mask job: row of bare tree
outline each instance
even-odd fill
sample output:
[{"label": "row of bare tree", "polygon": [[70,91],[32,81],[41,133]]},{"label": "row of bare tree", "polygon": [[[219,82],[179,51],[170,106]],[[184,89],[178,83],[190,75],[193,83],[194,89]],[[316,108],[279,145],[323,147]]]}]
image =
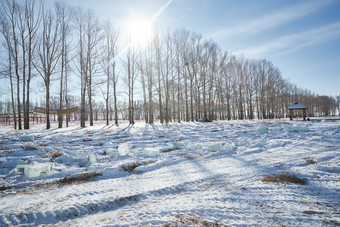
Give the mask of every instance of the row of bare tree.
[{"label": "row of bare tree", "polygon": [[[214,41],[205,39],[199,34],[182,29],[172,31],[155,26],[152,37],[144,47],[133,43],[129,34],[122,43],[126,44],[125,48],[118,48],[119,32],[109,21],[101,22],[92,11],[79,8],[73,8],[62,2],[56,2],[54,9],[45,9],[44,4],[35,0],[0,0],[0,32],[3,38],[1,49],[3,61],[0,71],[9,83],[11,94],[11,110],[14,116],[15,128],[22,129],[22,117],[25,129],[29,128],[31,82],[33,77],[39,74],[45,91],[46,129],[50,128],[50,117],[51,90],[59,97],[58,109],[70,108],[70,90],[80,90],[80,123],[83,128],[88,119],[92,127],[98,109],[94,110],[94,103],[97,98],[105,101],[105,117],[108,125],[110,117],[114,112],[115,124],[118,125],[118,92],[126,94],[128,105],[123,111],[127,111],[129,122],[133,124],[137,114],[141,114],[147,123],[153,123],[155,118],[159,118],[161,123],[173,121],[194,121],[204,117],[208,119],[261,119],[286,117],[288,107],[296,101],[309,107],[308,116],[335,114],[339,109],[340,97],[319,96],[305,89],[300,88],[284,79],[279,69],[269,61],[249,59],[222,51]],[[142,103],[136,106],[136,93],[141,93]],[[58,115],[59,127],[63,127],[64,115]],[[121,80],[119,81],[116,67],[120,69]],[[66,118],[66,127],[70,119]]]}]

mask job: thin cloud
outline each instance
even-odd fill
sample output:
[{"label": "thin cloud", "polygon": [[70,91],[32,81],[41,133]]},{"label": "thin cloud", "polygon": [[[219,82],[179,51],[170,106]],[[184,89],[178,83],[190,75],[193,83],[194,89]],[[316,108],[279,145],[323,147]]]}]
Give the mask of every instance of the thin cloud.
[{"label": "thin cloud", "polygon": [[242,33],[247,33],[254,34],[286,23],[292,21],[319,10],[335,1],[333,0],[319,0],[315,1],[308,1],[304,3],[295,5],[291,7],[283,9],[256,19],[249,21],[243,23],[230,28],[222,29],[208,35],[207,38],[218,39],[222,39],[229,36]]},{"label": "thin cloud", "polygon": [[340,38],[340,22],[336,22],[319,28],[290,35],[282,37],[278,39],[268,42],[263,45],[253,48],[238,51],[234,54],[243,54],[247,56],[256,56],[260,55],[264,53],[273,52],[288,53],[307,46],[311,46],[331,40]]}]

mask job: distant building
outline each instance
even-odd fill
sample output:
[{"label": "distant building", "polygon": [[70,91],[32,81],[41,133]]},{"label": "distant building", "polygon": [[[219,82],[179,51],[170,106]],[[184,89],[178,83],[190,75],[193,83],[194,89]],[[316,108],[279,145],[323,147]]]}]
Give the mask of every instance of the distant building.
[{"label": "distant building", "polygon": [[290,120],[293,120],[293,111],[296,110],[302,110],[303,112],[303,119],[305,122],[306,118],[306,109],[308,108],[300,104],[296,103],[293,104],[295,105],[288,107],[289,112]]}]

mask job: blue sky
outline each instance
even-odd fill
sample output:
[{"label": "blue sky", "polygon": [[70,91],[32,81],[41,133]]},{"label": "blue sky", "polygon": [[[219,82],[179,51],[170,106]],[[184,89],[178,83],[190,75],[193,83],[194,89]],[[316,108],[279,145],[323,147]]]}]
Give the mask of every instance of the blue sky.
[{"label": "blue sky", "polygon": [[340,95],[340,0],[236,0],[126,0],[77,0],[69,2],[71,4],[93,9],[98,16],[103,19],[109,18],[115,24],[122,28],[130,20],[137,18],[151,18],[156,17],[155,22],[163,27],[178,28],[185,28],[190,31],[201,33],[203,37],[210,38],[217,42],[222,49],[238,55],[243,55],[248,58],[265,59],[272,61],[281,71],[284,78],[301,87],[321,95]]},{"label": "blue sky", "polygon": [[[203,37],[212,39],[217,42],[223,51],[227,51],[239,55],[243,55],[248,58],[265,59],[270,61],[281,70],[283,77],[300,87],[307,89],[320,95],[340,95],[340,0],[71,0],[66,2],[73,6],[79,6],[92,9],[99,18],[104,20],[109,19],[123,31],[129,21],[139,18],[149,19],[154,17],[154,22],[165,28],[185,28],[190,31],[200,33]],[[53,6],[54,0],[44,0],[48,7]],[[0,90],[5,90],[2,84]]]}]

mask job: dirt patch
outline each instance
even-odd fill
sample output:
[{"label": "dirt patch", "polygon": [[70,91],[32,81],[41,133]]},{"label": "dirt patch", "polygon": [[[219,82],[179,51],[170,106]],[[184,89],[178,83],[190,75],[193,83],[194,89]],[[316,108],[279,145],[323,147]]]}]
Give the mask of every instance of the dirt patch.
[{"label": "dirt patch", "polygon": [[308,181],[307,179],[303,179],[293,175],[289,175],[282,173],[282,174],[274,176],[267,176],[261,179],[262,182],[267,182],[284,183],[291,183],[305,185],[309,182]]},{"label": "dirt patch", "polygon": [[73,175],[63,178],[56,182],[56,183],[63,184],[71,184],[85,181],[89,181],[98,176],[102,176],[102,173],[90,172],[84,172],[86,173],[77,174]]}]

